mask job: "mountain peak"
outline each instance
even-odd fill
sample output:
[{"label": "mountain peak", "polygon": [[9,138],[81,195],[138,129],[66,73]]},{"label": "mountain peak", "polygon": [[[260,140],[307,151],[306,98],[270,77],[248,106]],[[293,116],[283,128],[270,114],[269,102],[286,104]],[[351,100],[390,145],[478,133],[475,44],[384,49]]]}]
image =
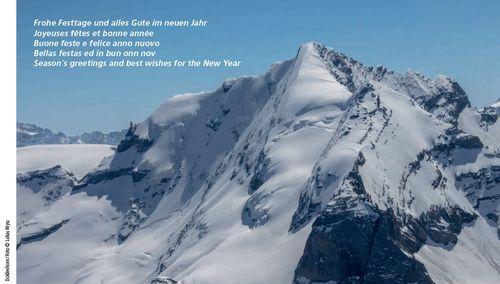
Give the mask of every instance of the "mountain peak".
[{"label": "mountain peak", "polygon": [[319,43],[314,41],[309,41],[311,42],[307,42],[300,44],[299,49],[299,51],[302,50],[315,49],[315,46],[318,45],[319,45]]}]

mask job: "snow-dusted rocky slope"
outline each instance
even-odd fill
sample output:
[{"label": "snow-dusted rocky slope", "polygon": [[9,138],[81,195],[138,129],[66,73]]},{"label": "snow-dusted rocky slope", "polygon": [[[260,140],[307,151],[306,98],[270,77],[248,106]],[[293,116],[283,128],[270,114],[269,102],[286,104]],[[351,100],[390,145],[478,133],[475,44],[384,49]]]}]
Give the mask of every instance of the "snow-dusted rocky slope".
[{"label": "snow-dusted rocky slope", "polygon": [[[146,120],[130,127],[115,153],[81,179],[65,183],[70,177],[59,168],[51,169],[51,178],[41,182],[60,183],[62,198],[52,198],[44,211],[20,223],[18,231],[18,283],[203,283],[472,283],[492,283],[500,281],[499,201],[500,197],[500,124],[495,106],[479,109],[471,108],[465,93],[455,81],[442,75],[432,80],[412,71],[402,75],[381,67],[369,67],[316,43],[302,45],[294,59],[274,64],[264,75],[227,80],[214,92],[175,96],[162,105]],[[19,187],[30,182],[18,178]]]},{"label": "snow-dusted rocky slope", "polygon": [[76,182],[92,169],[96,168],[105,157],[112,155],[114,151],[112,146],[104,145],[88,145],[80,144],[78,145],[44,145],[30,146],[17,148],[17,218],[21,228],[26,223],[31,222],[36,215],[50,207],[54,202],[69,194]]},{"label": "snow-dusted rocky slope", "polygon": [[99,131],[86,132],[75,136],[68,136],[61,132],[54,132],[49,129],[40,127],[34,124],[26,123],[21,123],[17,122],[17,147],[21,147],[33,145],[56,144],[96,144],[117,145],[125,135],[126,129],[119,131],[114,131],[107,133],[103,133]]}]

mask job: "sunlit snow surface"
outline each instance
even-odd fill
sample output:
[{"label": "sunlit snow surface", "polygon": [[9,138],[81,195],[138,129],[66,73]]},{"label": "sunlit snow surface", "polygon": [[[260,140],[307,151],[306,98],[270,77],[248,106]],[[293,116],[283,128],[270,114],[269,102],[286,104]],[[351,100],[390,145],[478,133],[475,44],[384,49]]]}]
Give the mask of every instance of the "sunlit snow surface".
[{"label": "sunlit snow surface", "polygon": [[98,166],[104,157],[114,154],[113,146],[105,145],[75,144],[73,145],[40,145],[23,147],[17,148],[17,172],[21,173],[29,171],[46,169],[58,165],[71,172],[79,179],[88,172]]},{"label": "sunlit snow surface", "polygon": [[475,223],[465,227],[459,236],[458,241],[453,249],[438,245],[431,242],[423,247],[415,257],[424,264],[429,272],[433,280],[437,283],[472,283],[483,284],[498,283],[500,266],[499,265],[500,246],[496,234],[496,230],[487,224],[482,218],[475,222]]}]

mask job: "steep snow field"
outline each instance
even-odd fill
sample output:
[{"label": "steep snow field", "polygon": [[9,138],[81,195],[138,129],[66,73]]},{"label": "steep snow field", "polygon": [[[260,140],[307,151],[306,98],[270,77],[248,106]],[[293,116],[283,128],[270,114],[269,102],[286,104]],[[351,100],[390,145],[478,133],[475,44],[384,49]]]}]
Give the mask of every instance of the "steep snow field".
[{"label": "steep snow field", "polygon": [[469,283],[484,284],[497,283],[499,278],[499,263],[500,247],[498,246],[497,231],[481,219],[471,226],[466,226],[458,237],[458,241],[454,248],[437,245],[431,241],[429,245],[425,245],[418,253],[416,257],[424,263],[434,281],[438,283]]},{"label": "steep snow field", "polygon": [[19,173],[36,170],[46,169],[58,165],[71,172],[78,178],[80,178],[92,169],[97,167],[104,157],[108,156],[113,154],[113,146],[105,145],[76,144],[74,145],[40,145],[17,148],[17,172]]}]

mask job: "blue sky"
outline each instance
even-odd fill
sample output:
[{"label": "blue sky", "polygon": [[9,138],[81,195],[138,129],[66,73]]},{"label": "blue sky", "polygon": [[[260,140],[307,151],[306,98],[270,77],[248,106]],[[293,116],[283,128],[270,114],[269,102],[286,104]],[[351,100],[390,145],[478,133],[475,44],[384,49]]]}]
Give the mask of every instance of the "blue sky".
[{"label": "blue sky", "polygon": [[[129,121],[142,121],[165,99],[174,94],[216,89],[225,78],[264,73],[271,63],[292,58],[302,42],[317,41],[334,48],[366,64],[382,65],[400,72],[412,69],[432,77],[438,74],[445,74],[457,79],[476,106],[488,105],[500,96],[500,1],[421,0],[391,1],[259,1],[222,1],[108,0],[104,1],[92,0],[18,0],[18,121],[29,122],[70,134],[93,130],[108,131],[127,127]],[[77,70],[57,69],[36,69],[32,67],[32,23],[35,18],[96,19],[123,19],[144,18],[168,19],[201,18],[209,20],[205,29],[173,29],[157,35],[162,44],[158,58],[230,58],[244,61],[240,68],[200,69],[81,69]]]}]

